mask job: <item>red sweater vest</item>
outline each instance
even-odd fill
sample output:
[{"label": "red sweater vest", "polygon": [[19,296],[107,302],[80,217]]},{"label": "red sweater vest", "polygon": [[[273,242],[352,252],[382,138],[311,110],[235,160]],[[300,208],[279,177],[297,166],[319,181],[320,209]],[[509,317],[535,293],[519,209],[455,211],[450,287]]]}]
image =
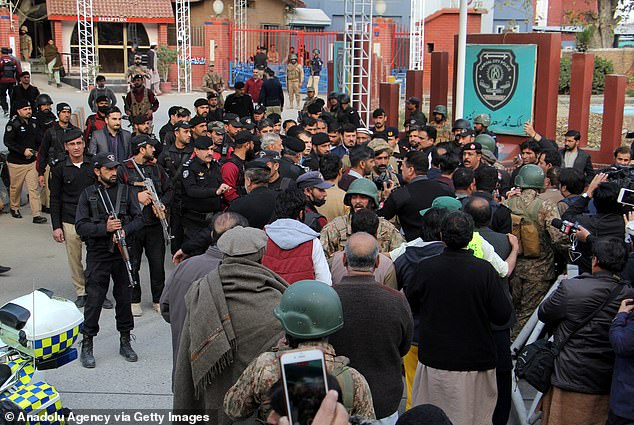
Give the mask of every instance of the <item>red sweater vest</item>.
[{"label": "red sweater vest", "polygon": [[285,250],[281,248],[269,238],[267,244],[266,250],[262,262],[262,264],[279,275],[290,284],[307,279],[315,279],[314,265],[312,259],[313,240],[305,242],[290,250]]}]

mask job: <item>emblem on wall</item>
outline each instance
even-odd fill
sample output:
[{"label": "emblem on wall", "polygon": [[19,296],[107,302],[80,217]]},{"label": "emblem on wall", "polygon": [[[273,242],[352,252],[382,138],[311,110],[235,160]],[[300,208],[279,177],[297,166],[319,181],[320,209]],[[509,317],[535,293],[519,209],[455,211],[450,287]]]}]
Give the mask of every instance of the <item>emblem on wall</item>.
[{"label": "emblem on wall", "polygon": [[518,67],[513,50],[488,49],[481,49],[473,66],[473,77],[476,93],[481,102],[488,106],[492,110],[496,110],[501,108],[511,100],[517,87],[518,77]]}]

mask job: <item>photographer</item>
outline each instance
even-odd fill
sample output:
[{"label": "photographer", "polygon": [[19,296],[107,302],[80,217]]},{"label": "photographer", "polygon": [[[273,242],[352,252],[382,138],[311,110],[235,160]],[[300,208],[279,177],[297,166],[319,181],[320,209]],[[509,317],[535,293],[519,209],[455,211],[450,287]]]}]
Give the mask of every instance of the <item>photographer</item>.
[{"label": "photographer", "polygon": [[[577,249],[581,256],[576,263],[579,267],[579,273],[587,273],[591,271],[592,244],[595,237],[614,237],[624,240],[625,232],[622,216],[622,206],[617,202],[619,187],[613,182],[607,182],[607,174],[601,173],[594,177],[585,193],[563,214],[562,219],[572,222],[576,222],[589,232],[590,236],[586,238],[585,231],[577,235],[580,242]],[[583,213],[592,199],[597,210],[596,214]]]}]

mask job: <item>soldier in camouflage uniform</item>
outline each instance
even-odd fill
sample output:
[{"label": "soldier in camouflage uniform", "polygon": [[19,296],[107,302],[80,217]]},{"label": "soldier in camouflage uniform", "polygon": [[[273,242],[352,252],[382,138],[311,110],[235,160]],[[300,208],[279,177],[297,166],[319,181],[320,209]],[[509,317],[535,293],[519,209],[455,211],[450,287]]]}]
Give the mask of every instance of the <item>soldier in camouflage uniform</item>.
[{"label": "soldier in camouflage uniform", "polygon": [[[563,248],[566,243],[566,236],[550,224],[553,219],[560,219],[560,214],[556,204],[549,200],[544,200],[539,197],[540,189],[543,189],[545,177],[543,171],[539,166],[532,164],[523,166],[513,183],[521,189],[521,193],[503,202],[511,210],[513,214],[527,219],[536,224],[539,231],[540,247],[539,257],[529,258],[521,252],[517,259],[516,267],[510,281],[515,309],[518,321],[513,331],[513,338],[517,335],[544,298],[548,290],[556,278],[554,248]],[[524,245],[521,240],[520,246]]]},{"label": "soldier in camouflage uniform", "polygon": [[437,105],[432,112],[433,119],[427,124],[436,129],[437,133],[436,139],[436,143],[453,141],[454,137],[452,131],[451,124],[447,121],[447,117],[448,113],[445,105]]},{"label": "soldier in camouflage uniform", "polygon": [[134,62],[132,65],[128,67],[126,74],[127,81],[131,85],[133,81],[134,75],[142,75],[144,78],[149,80],[151,77],[150,73],[146,66],[142,65],[141,56],[139,55],[135,55]]},{"label": "soldier in camouflage uniform", "polygon": [[225,83],[221,75],[217,72],[215,72],[215,65],[212,61],[209,65],[209,69],[207,73],[203,76],[201,89],[205,92],[210,93],[218,93],[218,105],[221,109],[224,104],[224,100],[222,94],[225,87]]},{"label": "soldier in camouflage uniform", "polygon": [[393,150],[391,146],[383,139],[378,138],[372,140],[368,145],[375,153],[375,166],[371,172],[370,177],[377,187],[381,186],[380,201],[384,201],[388,197],[392,190],[400,186],[399,180],[394,170],[398,170],[398,165],[395,158],[392,156]]},{"label": "soldier in camouflage uniform", "polygon": [[304,79],[304,73],[303,68],[297,61],[297,55],[291,55],[291,60],[287,67],[286,73],[287,87],[290,105],[290,109],[294,108],[295,103],[299,109],[300,105],[300,89]]},{"label": "soldier in camouflage uniform", "polygon": [[224,399],[224,412],[232,418],[247,418],[257,411],[257,418],[265,423],[272,409],[267,394],[269,390],[281,377],[279,357],[287,349],[321,349],[324,353],[325,363],[328,373],[335,376],[341,387],[345,406],[349,414],[369,420],[375,419],[375,415],[371,393],[366,380],[358,371],[347,366],[348,358],[341,356],[337,357],[333,348],[328,342],[328,336],[343,328],[343,314],[340,299],[334,289],[322,282],[311,280],[305,280],[294,283],[286,290],[274,312],[286,332],[288,345],[277,352],[265,352],[252,361],[237,381],[227,392]]},{"label": "soldier in camouflage uniform", "polygon": [[[351,215],[358,210],[366,208],[374,210],[378,209],[379,201],[378,189],[372,181],[362,178],[352,182],[344,198],[344,204],[351,207],[351,214],[345,215],[337,217],[322,228],[320,239],[327,257],[332,256],[335,252],[343,250],[348,237],[352,234],[351,225]],[[395,249],[405,242],[404,238],[393,224],[379,216],[379,224],[376,237],[379,245],[380,252],[389,252]]]}]

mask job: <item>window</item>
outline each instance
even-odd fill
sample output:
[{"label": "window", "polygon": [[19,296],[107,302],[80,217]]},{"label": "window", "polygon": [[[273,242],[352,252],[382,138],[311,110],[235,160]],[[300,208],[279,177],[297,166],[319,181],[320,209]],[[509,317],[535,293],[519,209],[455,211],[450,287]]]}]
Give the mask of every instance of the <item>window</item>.
[{"label": "window", "polygon": [[430,53],[434,52],[434,43],[427,43],[427,53]]}]

